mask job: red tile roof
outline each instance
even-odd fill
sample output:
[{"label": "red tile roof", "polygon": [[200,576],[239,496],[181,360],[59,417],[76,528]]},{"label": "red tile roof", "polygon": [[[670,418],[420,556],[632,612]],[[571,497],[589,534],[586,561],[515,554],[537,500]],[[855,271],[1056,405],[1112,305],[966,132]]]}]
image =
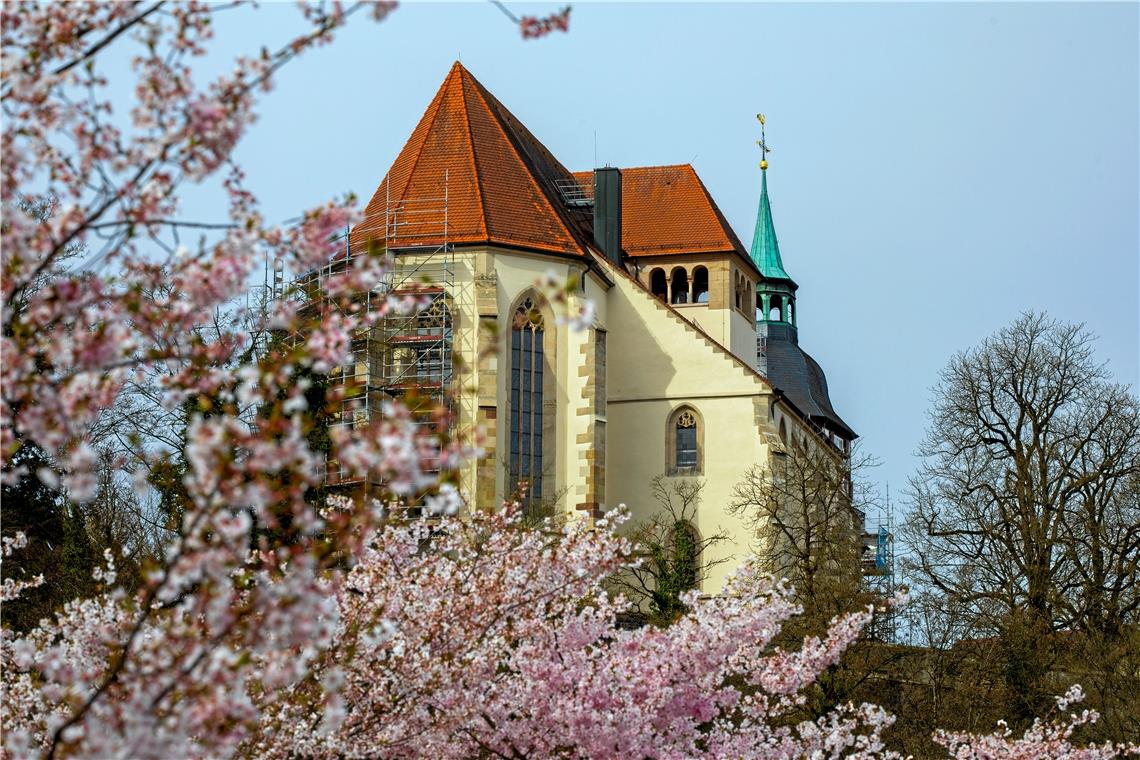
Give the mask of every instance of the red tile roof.
[{"label": "red tile roof", "polygon": [[[748,260],[748,253],[729,225],[691,165],[682,165],[622,168],[622,246],[629,255],[636,257],[687,253],[738,252]],[[576,172],[575,176],[583,185],[592,181],[590,172]]]},{"label": "red tile roof", "polygon": [[[566,206],[560,188],[578,182],[592,195],[592,172],[570,173],[526,128],[460,64],[456,62],[366,208],[364,218],[353,230],[351,238],[354,249],[368,240],[385,240],[393,247],[437,245],[443,241],[445,193],[447,213],[447,241],[457,244],[497,244],[559,254],[582,255],[593,245],[591,208]],[[751,260],[691,165],[622,168],[623,249],[634,257],[690,253],[735,252],[751,265]]]},{"label": "red tile roof", "polygon": [[448,242],[456,243],[492,243],[563,254],[583,255],[589,239],[580,212],[572,212],[562,204],[557,183],[572,180],[570,172],[500,103],[457,61],[366,208],[364,218],[352,231],[352,243],[355,248],[368,240],[383,240],[387,220],[390,246],[437,245],[443,240],[443,199],[446,192]]}]

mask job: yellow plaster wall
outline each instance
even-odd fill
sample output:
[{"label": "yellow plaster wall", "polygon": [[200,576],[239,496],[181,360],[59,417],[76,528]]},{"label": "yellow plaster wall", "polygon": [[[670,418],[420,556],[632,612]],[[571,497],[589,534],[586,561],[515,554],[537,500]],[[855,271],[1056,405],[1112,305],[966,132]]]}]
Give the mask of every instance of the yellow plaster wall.
[{"label": "yellow plaster wall", "polygon": [[[702,476],[706,483],[697,519],[697,530],[704,536],[723,530],[731,540],[712,548],[704,560],[713,561],[729,555],[740,561],[748,552],[753,538],[742,522],[727,511],[732,489],[750,465],[767,462],[767,447],[760,430],[768,425],[769,386],[754,373],[732,358],[729,353],[627,279],[615,273],[615,286],[606,294],[609,331],[607,458],[606,502],[611,506],[624,502],[631,510],[635,521],[649,519],[658,508],[650,493],[650,479],[667,471],[666,433],[669,416],[675,408],[687,403],[699,412],[704,426]],[[737,563],[731,562],[714,567],[703,591],[717,593]]]},{"label": "yellow plaster wall", "polygon": [[674,306],[678,313],[696,324],[723,346],[727,348],[735,355],[750,366],[756,367],[756,335],[755,322],[746,318],[736,308],[713,308],[708,304],[687,304]]},{"label": "yellow plaster wall", "polygon": [[[512,309],[522,294],[535,287],[535,282],[551,272],[562,281],[574,277],[580,280],[585,266],[579,262],[498,249],[486,249],[488,274],[494,274],[498,313],[498,326],[495,379],[499,413],[496,426],[497,440],[503,442],[497,452],[496,496],[501,499],[507,495],[506,448],[509,422],[506,405],[509,394],[509,338],[511,326]],[[579,481],[580,436],[586,433],[587,423],[576,415],[586,380],[578,371],[583,355],[582,345],[588,340],[587,334],[555,323],[545,325],[544,329],[556,333],[556,433],[553,472],[560,494],[555,506],[560,513],[573,511],[576,499],[585,492],[584,484]],[[600,299],[596,284],[587,279],[587,295],[592,296],[599,307],[599,321],[604,320],[604,297]],[[552,303],[551,309],[555,317],[565,314],[565,307]]]},{"label": "yellow plaster wall", "polygon": [[[668,418],[677,407],[688,404],[698,411],[703,423],[702,477],[706,484],[695,526],[703,537],[724,530],[731,540],[712,549],[704,559],[709,562],[731,556],[734,561],[715,566],[702,591],[715,594],[753,544],[753,536],[739,519],[727,512],[733,487],[752,464],[767,463],[781,414],[767,383],[731,355],[730,351],[617,271],[606,272],[612,287],[579,262],[486,247],[455,253],[455,350],[467,372],[461,376],[460,421],[464,433],[471,434],[481,409],[494,405],[498,413],[489,433],[496,446],[494,500],[504,499],[509,387],[509,338],[512,307],[548,271],[560,278],[585,277],[583,297],[592,300],[596,309],[594,327],[607,330],[606,414],[597,416],[584,402],[588,378],[584,370],[591,331],[574,331],[563,325],[547,326],[557,334],[557,388],[555,477],[563,492],[555,507],[560,513],[586,515],[576,510],[588,491],[591,421],[606,421],[604,504],[610,508],[625,502],[636,520],[650,519],[658,507],[650,494],[650,479],[667,471],[666,441]],[[748,334],[749,323],[733,309],[713,309],[729,337]],[[463,491],[475,496],[478,465],[472,462],[462,474]],[[788,415],[785,423],[800,434],[801,421]],[[734,353],[749,355],[741,338]],[[691,306],[685,316],[698,310],[710,314],[706,306]],[[485,329],[488,319],[498,325],[495,333]],[[565,307],[551,306],[556,315],[565,313]]]}]

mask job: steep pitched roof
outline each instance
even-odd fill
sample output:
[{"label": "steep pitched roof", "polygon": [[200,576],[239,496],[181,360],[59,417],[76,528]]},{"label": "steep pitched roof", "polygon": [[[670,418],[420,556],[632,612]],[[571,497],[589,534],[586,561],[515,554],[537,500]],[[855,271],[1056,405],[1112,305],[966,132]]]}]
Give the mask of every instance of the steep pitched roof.
[{"label": "steep pitched roof", "polygon": [[557,182],[573,180],[569,171],[493,96],[457,61],[367,206],[363,220],[351,231],[354,248],[369,240],[384,240],[386,219],[392,246],[437,245],[443,240],[443,199],[446,192],[448,242],[459,244],[491,243],[563,254],[582,255],[588,242],[580,222],[561,202]]},{"label": "steep pitched roof", "polygon": [[[688,253],[737,252],[748,261],[747,250],[735,234],[691,165],[680,165],[622,168],[622,246],[629,255],[636,257]],[[592,181],[590,172],[576,172],[575,177],[584,185]]]},{"label": "steep pitched roof", "polygon": [[772,280],[791,280],[783,266],[773,221],[767,188],[766,169],[762,169],[762,187],[757,216],[757,220],[750,255],[752,259],[765,277]]}]

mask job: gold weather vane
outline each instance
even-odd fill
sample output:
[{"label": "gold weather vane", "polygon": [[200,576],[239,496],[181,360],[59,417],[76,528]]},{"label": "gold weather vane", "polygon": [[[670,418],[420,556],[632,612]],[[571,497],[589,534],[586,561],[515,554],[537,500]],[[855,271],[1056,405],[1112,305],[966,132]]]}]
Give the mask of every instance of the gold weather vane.
[{"label": "gold weather vane", "polygon": [[760,124],[762,133],[761,139],[757,141],[757,144],[760,148],[762,152],[762,159],[760,163],[760,167],[763,171],[767,169],[767,162],[766,157],[768,153],[772,152],[765,139],[765,115],[758,113],[756,117]]}]

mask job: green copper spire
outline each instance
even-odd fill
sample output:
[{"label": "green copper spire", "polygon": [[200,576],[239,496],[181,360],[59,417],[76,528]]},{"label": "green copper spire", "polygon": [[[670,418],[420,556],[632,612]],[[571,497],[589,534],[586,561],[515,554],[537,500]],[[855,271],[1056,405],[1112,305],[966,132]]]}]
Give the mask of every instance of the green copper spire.
[{"label": "green copper spire", "polygon": [[[792,280],[783,267],[771,211],[766,180],[766,159],[762,168],[762,186],[755,231],[750,253],[752,259],[766,279]],[[765,153],[768,149],[764,146]]]},{"label": "green copper spire", "polygon": [[[756,114],[762,130],[762,136],[758,143],[762,152],[760,167],[762,171],[762,185],[756,226],[750,255],[763,277],[756,287],[756,321],[758,336],[763,342],[775,336],[774,330],[796,342],[797,338],[795,294],[798,287],[783,267],[769,201],[766,173],[768,166],[766,156],[771,151],[764,136],[765,117],[761,114]],[[764,359],[760,356],[758,366],[766,366]],[[777,323],[787,326],[777,328],[772,326]]]}]

